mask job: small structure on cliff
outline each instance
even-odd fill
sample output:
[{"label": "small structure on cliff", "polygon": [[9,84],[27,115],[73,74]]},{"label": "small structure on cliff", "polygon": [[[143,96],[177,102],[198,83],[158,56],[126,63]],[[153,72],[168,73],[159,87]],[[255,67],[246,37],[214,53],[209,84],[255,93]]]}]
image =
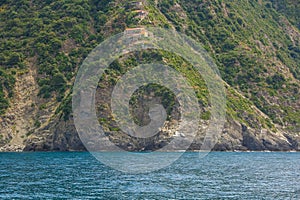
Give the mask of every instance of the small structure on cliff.
[{"label": "small structure on cliff", "polygon": [[138,13],[137,14],[136,18],[141,18],[141,19],[145,18],[148,14],[148,12],[144,10],[136,10],[132,12]]},{"label": "small structure on cliff", "polygon": [[124,33],[126,36],[135,37],[139,37],[143,36],[144,37],[148,37],[148,32],[144,29],[146,28],[127,28]]}]

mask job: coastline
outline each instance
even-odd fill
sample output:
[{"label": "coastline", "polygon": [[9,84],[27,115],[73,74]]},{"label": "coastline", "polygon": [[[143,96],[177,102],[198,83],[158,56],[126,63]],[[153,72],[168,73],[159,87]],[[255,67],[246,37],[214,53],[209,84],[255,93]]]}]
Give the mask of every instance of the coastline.
[{"label": "coastline", "polygon": [[[226,151],[214,150],[210,151],[196,150],[178,150],[176,151],[154,151],[156,153],[212,153],[216,152],[223,153],[300,153],[300,150],[279,151],[274,151],[266,150],[262,151],[248,150],[243,151],[239,150]],[[1,151],[0,149],[0,153],[88,153],[86,152],[93,153],[123,153],[123,151],[94,151],[94,152],[78,150],[56,151]],[[128,152],[130,151],[125,151],[125,153],[129,152],[130,153],[151,153],[152,151],[134,151]]]}]

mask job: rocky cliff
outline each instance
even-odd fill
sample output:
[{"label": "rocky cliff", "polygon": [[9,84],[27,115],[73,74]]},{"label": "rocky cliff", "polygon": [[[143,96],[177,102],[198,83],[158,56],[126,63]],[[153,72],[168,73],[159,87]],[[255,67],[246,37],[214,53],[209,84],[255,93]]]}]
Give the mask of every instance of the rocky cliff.
[{"label": "rocky cliff", "polygon": [[[4,0],[0,4],[0,151],[68,151],[85,150],[74,127],[71,105],[72,88],[78,68],[89,53],[100,43],[110,36],[123,31],[128,28],[153,26],[169,28],[184,33],[201,43],[217,64],[226,87],[227,102],[226,121],[222,134],[213,150],[229,151],[233,150],[282,151],[300,150],[300,48],[300,35],[297,12],[293,12],[293,1],[268,0],[256,1],[237,0],[229,1],[146,0],[136,1],[106,0],[102,1],[86,0],[75,1],[71,0],[58,1],[24,0],[16,1]],[[166,52],[152,52],[130,53],[114,62],[100,81],[96,96],[98,118],[109,139],[124,149],[132,151],[146,151],[159,149],[175,137],[186,137],[175,130],[179,119],[179,105],[170,92],[163,88],[155,86],[138,91],[132,101],[132,112],[138,124],[149,124],[149,104],[162,103],[171,116],[155,137],[144,139],[129,137],[118,128],[112,116],[109,102],[113,86],[124,73],[133,66],[151,61],[170,65],[187,76],[194,87],[200,103],[202,121],[200,125],[198,134],[189,150],[197,150],[201,148],[205,131],[210,121],[210,103],[208,99],[209,94],[202,78],[192,73],[190,64],[183,59]]]}]

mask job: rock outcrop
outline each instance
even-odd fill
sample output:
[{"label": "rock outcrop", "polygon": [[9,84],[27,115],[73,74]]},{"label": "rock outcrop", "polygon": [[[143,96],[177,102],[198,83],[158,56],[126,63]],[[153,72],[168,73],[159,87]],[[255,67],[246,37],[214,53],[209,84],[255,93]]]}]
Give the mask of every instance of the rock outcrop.
[{"label": "rock outcrop", "polygon": [[[300,55],[300,34],[297,20],[298,16],[281,8],[281,4],[275,0],[269,1],[197,1],[180,0],[172,1],[154,1],[142,0],[134,2],[116,0],[106,1],[9,1],[1,2],[0,9],[0,41],[0,151],[86,151],[74,125],[72,113],[72,89],[78,69],[91,50],[108,37],[125,30],[136,34],[142,38],[151,35],[144,31],[145,27],[151,26],[166,27],[183,33],[203,44],[204,48],[214,60],[224,81],[227,92],[227,117],[225,125],[212,150],[219,151],[300,151],[300,73],[299,69]],[[191,137],[179,131],[177,125],[180,119],[179,106],[170,94],[155,86],[155,91],[163,97],[147,98],[143,94],[136,98],[132,110],[134,120],[147,124],[149,120],[147,105],[142,102],[164,104],[166,110],[170,111],[168,120],[155,136],[145,139],[131,137],[120,130],[111,112],[110,104],[113,87],[122,76],[134,66],[147,63],[158,63],[170,66],[179,71],[186,77],[197,95],[201,111],[201,124],[189,150],[198,150],[202,147],[206,129],[209,125],[210,111],[209,93],[202,75],[195,71],[189,62],[177,55],[173,55],[169,52],[149,50],[142,52],[131,52],[113,62],[100,80],[96,102],[98,120],[105,133],[104,143],[110,151],[111,142],[127,151],[147,151],[158,150],[166,146],[175,138],[181,138],[180,142],[171,145],[174,150],[184,150],[186,144],[191,142]],[[93,149],[97,149],[97,142],[91,138],[89,142]],[[288,6],[289,10],[296,10],[296,6]],[[296,5],[294,1],[290,1],[291,5]]]}]

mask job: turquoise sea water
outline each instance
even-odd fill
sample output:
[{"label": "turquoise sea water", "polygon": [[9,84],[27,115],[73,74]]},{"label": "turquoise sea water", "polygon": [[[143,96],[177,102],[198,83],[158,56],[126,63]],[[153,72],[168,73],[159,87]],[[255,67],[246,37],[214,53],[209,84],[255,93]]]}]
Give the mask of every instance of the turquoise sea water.
[{"label": "turquoise sea water", "polygon": [[127,174],[116,171],[102,164],[88,153],[74,153],[0,153],[0,199],[296,199],[300,199],[300,153],[211,153],[206,157],[200,160],[198,153],[186,153],[178,160],[167,168],[147,174]]}]

